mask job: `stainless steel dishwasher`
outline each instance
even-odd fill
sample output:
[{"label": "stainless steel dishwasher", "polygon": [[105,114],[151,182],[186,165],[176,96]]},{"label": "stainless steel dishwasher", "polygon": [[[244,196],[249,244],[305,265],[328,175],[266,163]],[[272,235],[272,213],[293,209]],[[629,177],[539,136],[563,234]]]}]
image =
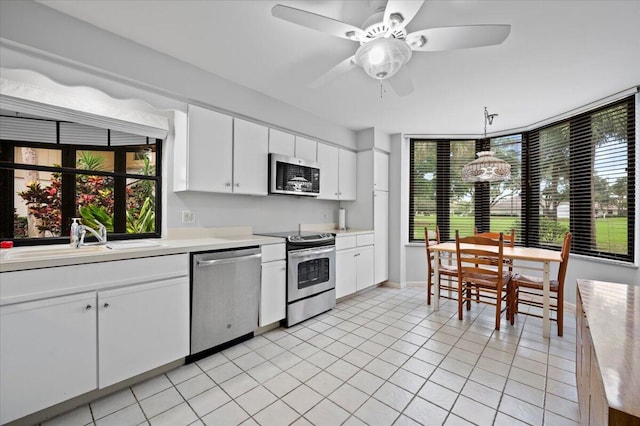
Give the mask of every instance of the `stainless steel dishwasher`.
[{"label": "stainless steel dishwasher", "polygon": [[197,354],[251,333],[258,327],[258,318],[261,277],[261,252],[259,247],[217,251],[192,254],[191,331],[191,355]]}]

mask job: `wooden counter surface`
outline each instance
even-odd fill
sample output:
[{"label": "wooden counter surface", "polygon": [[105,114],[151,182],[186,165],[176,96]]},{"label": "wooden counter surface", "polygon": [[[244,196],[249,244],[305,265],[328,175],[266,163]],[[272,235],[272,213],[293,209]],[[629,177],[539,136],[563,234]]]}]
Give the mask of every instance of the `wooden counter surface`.
[{"label": "wooden counter surface", "polygon": [[602,378],[609,408],[635,417],[632,424],[640,421],[640,286],[578,279],[577,283],[593,346]]}]

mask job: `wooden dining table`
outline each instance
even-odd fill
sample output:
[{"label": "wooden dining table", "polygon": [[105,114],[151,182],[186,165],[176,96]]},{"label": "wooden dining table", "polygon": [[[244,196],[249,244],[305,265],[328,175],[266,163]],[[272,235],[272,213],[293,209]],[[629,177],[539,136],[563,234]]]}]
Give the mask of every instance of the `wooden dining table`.
[{"label": "wooden dining table", "polygon": [[[562,261],[561,252],[547,249],[523,247],[513,247],[503,246],[503,258],[535,263],[542,264],[543,284],[543,335],[546,339],[550,337],[550,267],[551,262],[556,262],[560,263]],[[438,244],[430,245],[429,249],[435,252],[438,257],[443,253],[456,254],[456,242],[444,242]],[[434,295],[440,295],[439,276],[439,262],[437,258],[434,264]],[[497,247],[472,244],[461,244],[461,248],[481,248],[482,250],[495,251],[497,255]],[[434,309],[439,311],[439,297],[434,297]],[[535,269],[528,266],[524,266],[520,265],[519,267],[525,269]]]}]

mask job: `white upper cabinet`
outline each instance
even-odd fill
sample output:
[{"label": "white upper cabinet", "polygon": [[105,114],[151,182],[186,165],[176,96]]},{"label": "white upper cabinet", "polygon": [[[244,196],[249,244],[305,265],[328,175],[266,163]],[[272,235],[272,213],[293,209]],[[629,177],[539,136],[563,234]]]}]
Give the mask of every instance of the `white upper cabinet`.
[{"label": "white upper cabinet", "polygon": [[283,132],[282,131],[270,128],[269,131],[269,153],[284,155],[290,157],[295,156],[295,136],[291,134]]},{"label": "white upper cabinet", "polygon": [[340,200],[356,200],[357,187],[356,183],[357,177],[356,178],[357,166],[357,154],[354,152],[341,149],[339,151],[339,196]]},{"label": "white upper cabinet", "polygon": [[334,200],[338,199],[338,171],[339,149],[336,147],[320,143],[322,144],[318,144],[317,154],[317,159],[320,164],[320,192],[318,198],[321,199],[329,199]]},{"label": "white upper cabinet", "polygon": [[[189,105],[186,120],[177,113],[176,118],[176,132],[174,152],[174,191],[194,191],[232,193],[258,195],[267,195],[267,177],[269,142],[269,129],[265,126],[239,119],[193,105]],[[274,142],[278,149],[284,149],[286,143]],[[181,132],[180,127],[187,128]]]},{"label": "white upper cabinet", "polygon": [[320,176],[320,190],[319,199],[342,200],[356,200],[356,183],[357,157],[356,153],[325,144],[319,143],[317,151],[318,153],[318,161],[321,167]]},{"label": "white upper cabinet", "polygon": [[268,185],[268,149],[269,145],[268,136],[268,128],[258,124],[235,118],[234,120],[233,185],[233,192],[239,194],[262,195],[267,195]]},{"label": "white upper cabinet", "polygon": [[176,142],[174,150],[175,169],[174,174],[174,191],[232,192],[232,165],[231,161],[233,150],[233,121],[232,117],[210,110],[189,104],[186,128],[186,137],[182,136],[176,130]]},{"label": "white upper cabinet", "polygon": [[302,137],[296,136],[295,139],[295,157],[313,161],[317,160],[317,141],[307,139]]},{"label": "white upper cabinet", "polygon": [[374,190],[389,191],[389,155],[385,153],[374,151],[373,156],[374,163],[373,176]]}]

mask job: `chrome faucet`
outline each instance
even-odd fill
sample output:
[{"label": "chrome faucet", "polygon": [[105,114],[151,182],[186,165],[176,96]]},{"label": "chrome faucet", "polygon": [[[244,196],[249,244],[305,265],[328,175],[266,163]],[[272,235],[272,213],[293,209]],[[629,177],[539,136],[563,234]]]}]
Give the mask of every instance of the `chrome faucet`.
[{"label": "chrome faucet", "polygon": [[[92,228],[82,224],[78,225],[75,229],[75,233],[73,241],[76,248],[87,245],[105,245],[107,242],[107,231],[105,226],[101,223],[96,220],[95,222],[99,225],[98,233]],[[98,241],[95,243],[85,243],[84,241],[87,231],[96,237]]]}]

